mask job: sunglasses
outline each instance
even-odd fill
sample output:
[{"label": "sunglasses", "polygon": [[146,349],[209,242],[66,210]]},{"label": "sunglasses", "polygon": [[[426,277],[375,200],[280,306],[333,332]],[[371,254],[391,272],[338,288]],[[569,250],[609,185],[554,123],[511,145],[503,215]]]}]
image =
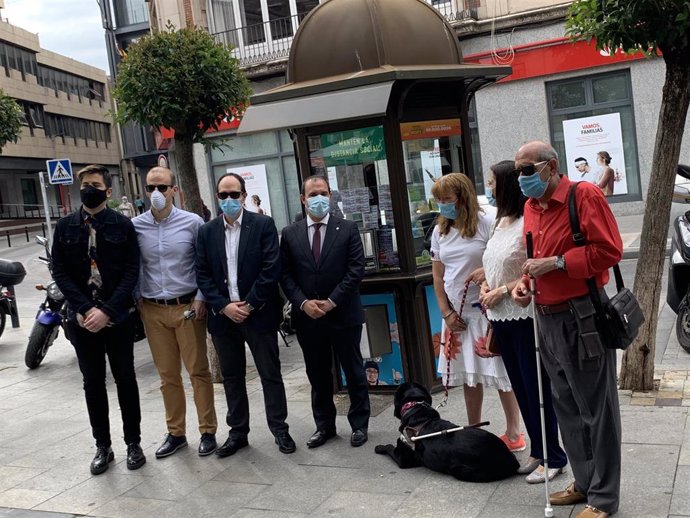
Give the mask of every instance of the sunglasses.
[{"label": "sunglasses", "polygon": [[153,193],[157,188],[159,192],[164,193],[170,188],[174,186],[170,185],[146,185],[145,188],[148,193]]},{"label": "sunglasses", "polygon": [[549,162],[548,160],[536,163],[525,165],[515,169],[512,173],[523,176],[530,176],[534,174],[541,168],[538,166],[543,166]]},{"label": "sunglasses", "polygon": [[231,191],[229,192],[219,192],[218,191],[217,196],[220,200],[224,200],[228,198],[229,197],[233,199],[238,199],[244,194],[240,191]]}]

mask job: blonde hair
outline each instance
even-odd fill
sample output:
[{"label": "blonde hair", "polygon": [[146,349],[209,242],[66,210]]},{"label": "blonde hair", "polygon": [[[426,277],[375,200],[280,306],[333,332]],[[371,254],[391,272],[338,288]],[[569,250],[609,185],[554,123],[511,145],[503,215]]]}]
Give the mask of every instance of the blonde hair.
[{"label": "blonde hair", "polygon": [[454,220],[449,219],[439,215],[437,222],[441,235],[446,235],[449,231],[451,227],[455,227],[460,233],[463,238],[471,238],[477,233],[480,209],[475,189],[469,177],[461,173],[450,173],[437,180],[432,187],[432,194],[437,199],[446,196],[450,196],[454,194],[457,198],[456,207],[458,211],[458,217]]}]

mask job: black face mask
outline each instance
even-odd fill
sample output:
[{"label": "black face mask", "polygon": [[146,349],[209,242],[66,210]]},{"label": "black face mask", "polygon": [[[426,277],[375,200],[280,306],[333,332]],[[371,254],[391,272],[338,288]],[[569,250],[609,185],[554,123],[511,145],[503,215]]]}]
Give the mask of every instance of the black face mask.
[{"label": "black face mask", "polygon": [[90,209],[94,209],[104,202],[107,198],[107,190],[101,190],[89,185],[80,190],[80,197],[83,205]]}]

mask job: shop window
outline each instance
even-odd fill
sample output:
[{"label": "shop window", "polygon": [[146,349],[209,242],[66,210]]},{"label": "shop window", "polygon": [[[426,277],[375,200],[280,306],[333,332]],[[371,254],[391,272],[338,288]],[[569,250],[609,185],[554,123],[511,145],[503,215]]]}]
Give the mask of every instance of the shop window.
[{"label": "shop window", "polygon": [[220,146],[211,150],[212,162],[224,162],[250,158],[258,156],[273,155],[278,152],[278,144],[276,140],[275,132],[265,132],[242,136],[234,136],[226,138]]},{"label": "shop window", "polygon": [[384,139],[383,126],[374,126],[352,130],[311,136],[307,140],[311,170],[309,174],[327,176],[331,190],[331,214],[357,222],[360,229],[365,250],[366,270],[371,271],[398,271],[400,267],[393,214],[393,210]]},{"label": "shop window", "polygon": [[38,205],[38,199],[36,183],[35,179],[26,178],[22,178],[20,181],[22,190],[23,202],[24,205]]},{"label": "shop window", "polygon": [[640,180],[631,84],[629,70],[625,70],[550,83],[546,85],[550,119],[551,141],[559,156],[560,168],[571,180],[586,181],[597,184],[612,202],[641,199]]}]

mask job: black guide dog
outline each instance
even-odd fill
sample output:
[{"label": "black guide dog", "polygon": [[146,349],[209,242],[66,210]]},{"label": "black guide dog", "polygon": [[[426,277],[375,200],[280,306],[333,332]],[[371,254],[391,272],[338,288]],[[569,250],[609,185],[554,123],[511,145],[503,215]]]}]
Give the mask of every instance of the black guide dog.
[{"label": "black guide dog", "polygon": [[401,385],[396,391],[394,401],[394,416],[400,419],[401,423],[399,430],[401,434],[395,447],[391,444],[375,446],[376,454],[388,454],[401,469],[424,466],[432,470],[449,474],[460,480],[471,482],[488,482],[504,479],[515,474],[519,466],[518,461],[502,440],[495,435],[480,428],[468,427],[453,433],[414,441],[410,438],[458,427],[454,423],[441,419],[439,414],[431,405],[432,399],[428,390],[420,384],[407,382]]}]

